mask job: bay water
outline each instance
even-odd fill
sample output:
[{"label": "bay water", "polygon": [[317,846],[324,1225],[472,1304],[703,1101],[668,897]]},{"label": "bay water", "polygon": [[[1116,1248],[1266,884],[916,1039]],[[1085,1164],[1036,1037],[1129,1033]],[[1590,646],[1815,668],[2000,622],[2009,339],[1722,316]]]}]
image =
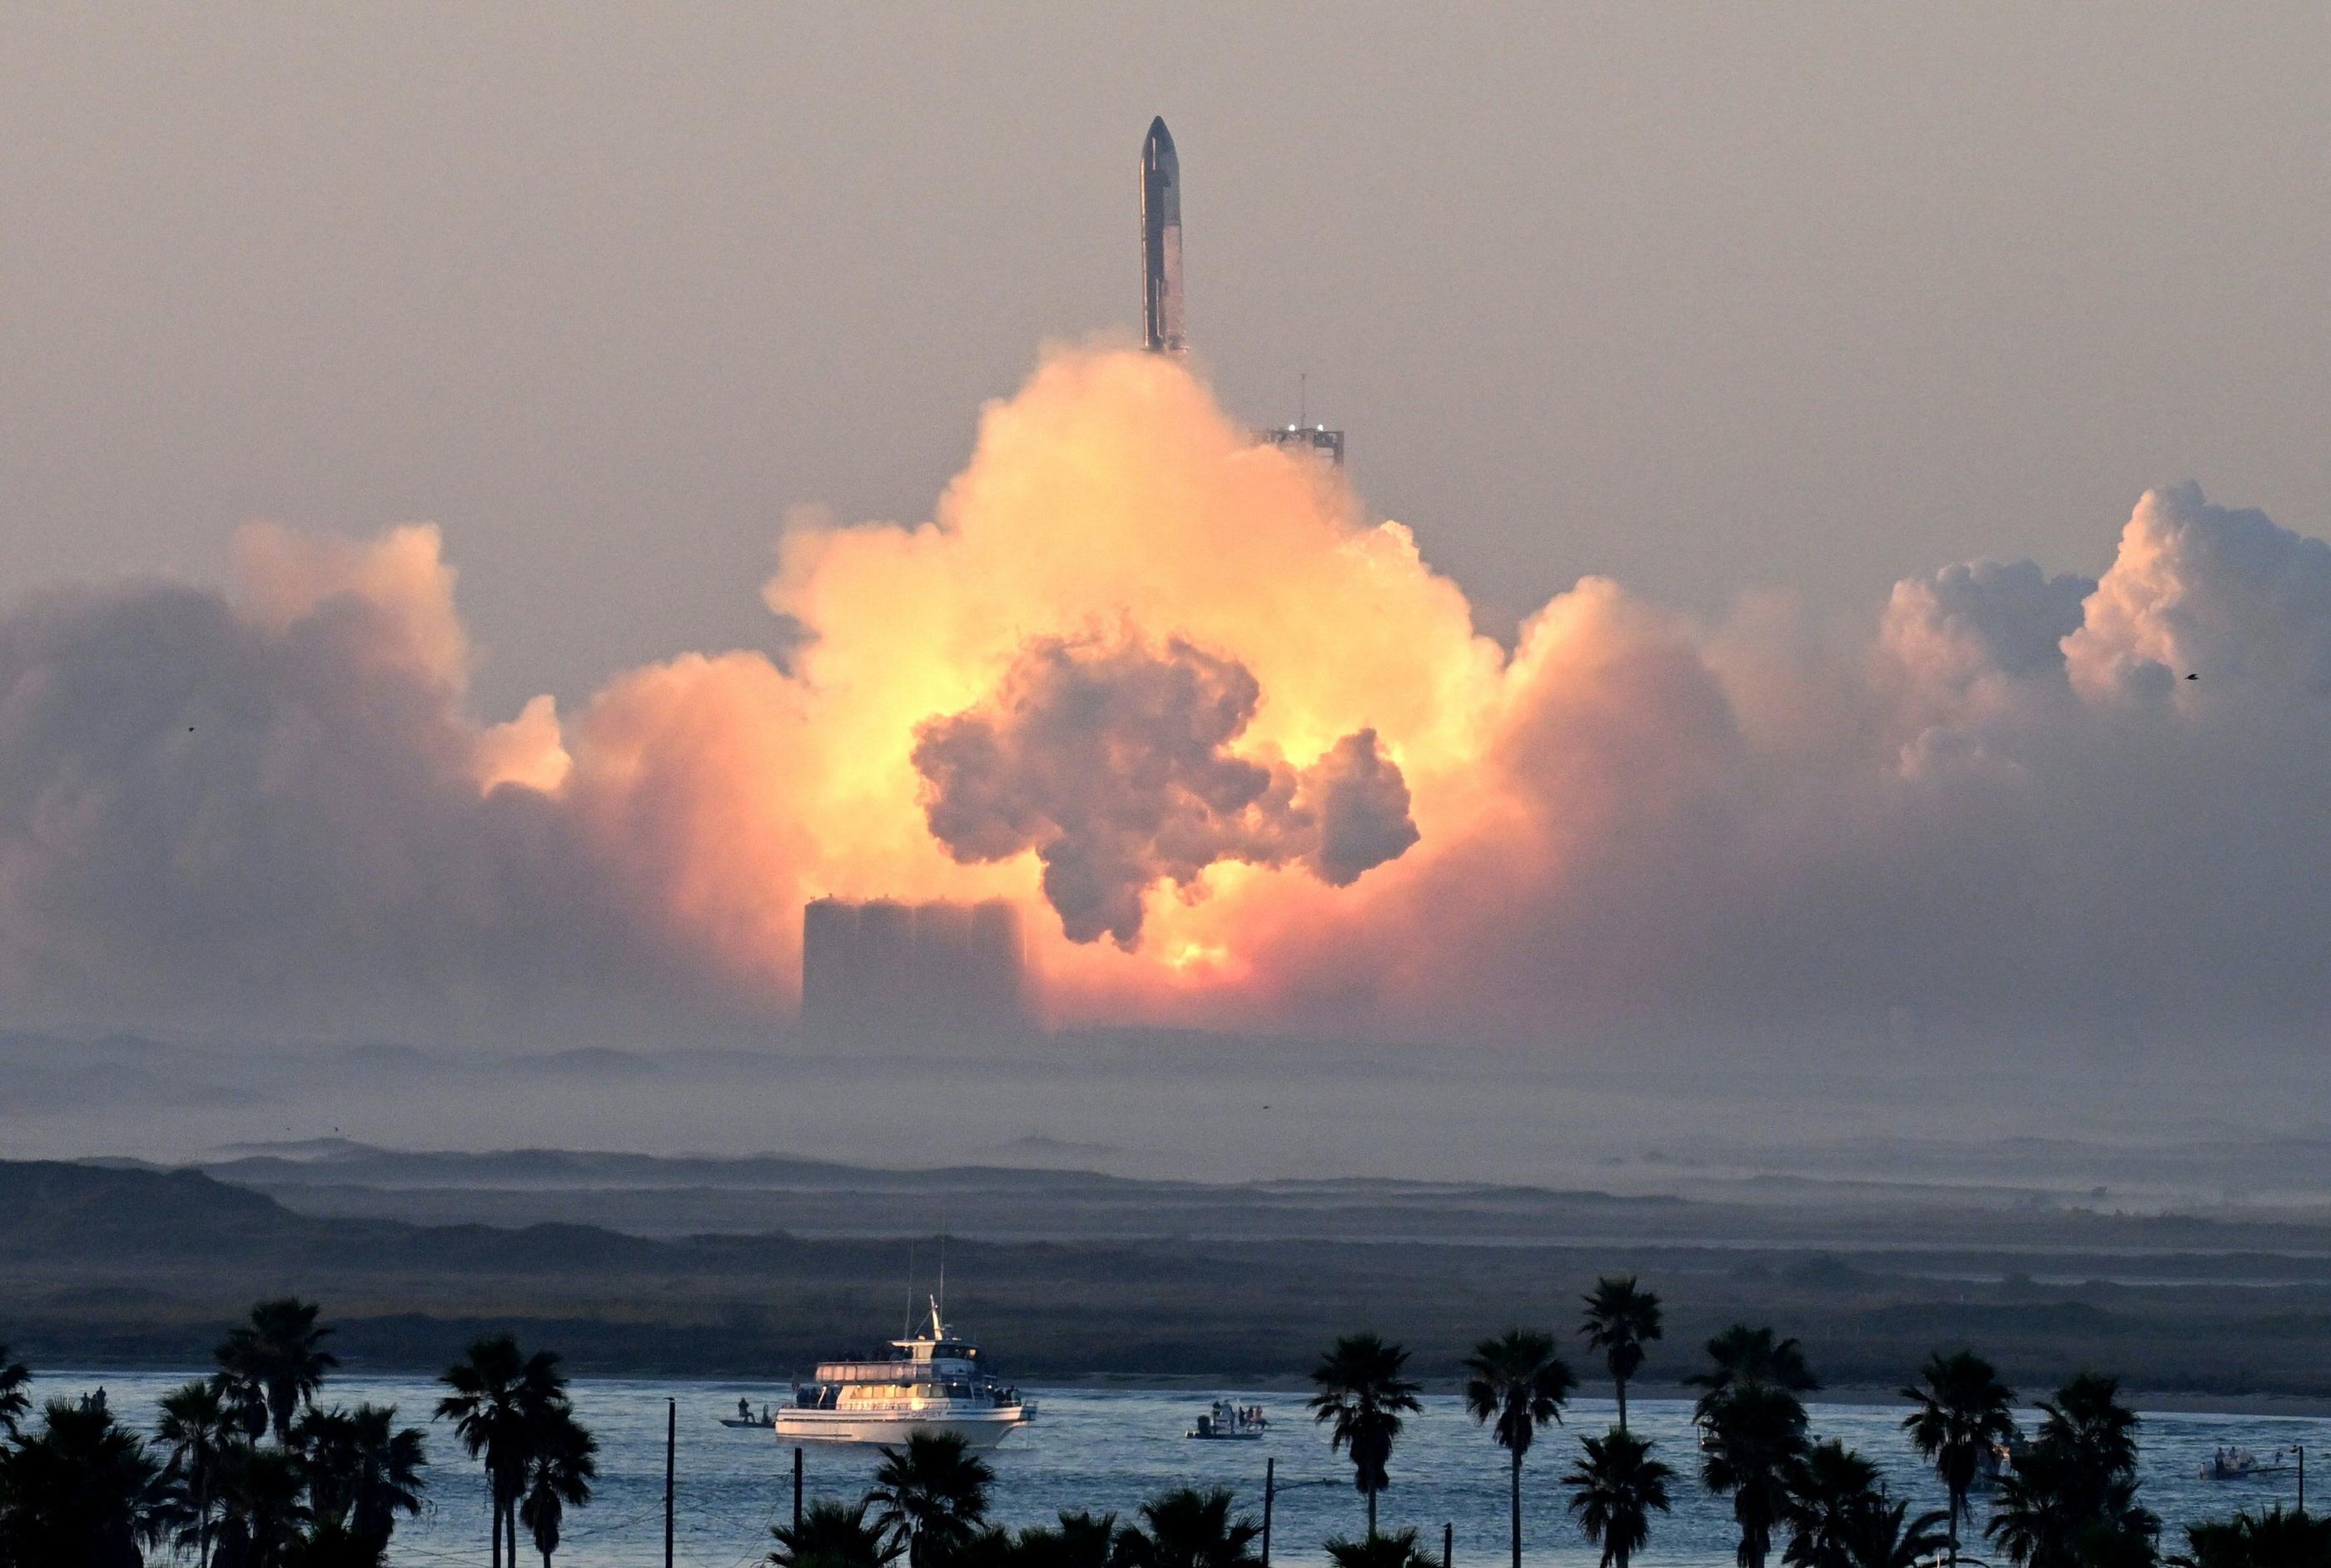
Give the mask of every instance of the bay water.
[{"label": "bay water", "polygon": [[[1347,1464],[1305,1413],[1298,1392],[1082,1387],[1023,1390],[1040,1406],[1036,1421],[993,1450],[994,1517],[1011,1525],[1050,1521],[1060,1509],[1114,1510],[1129,1520],[1143,1499],[1176,1485],[1228,1486],[1259,1519],[1266,1458],[1277,1460],[1272,1561],[1302,1568],[1322,1563],[1327,1536],[1362,1534],[1365,1516]],[[578,1414],[600,1441],[598,1492],[588,1507],[570,1512],[556,1562],[575,1568],[650,1568],[661,1563],[667,1402],[677,1402],[674,1561],[690,1568],[745,1568],[771,1550],[770,1525],[790,1517],[792,1450],[767,1430],[722,1428],[742,1397],[757,1410],[782,1398],[782,1386],[680,1380],[585,1378],[572,1385]],[[1453,1526],[1457,1568],[1495,1568],[1508,1560],[1507,1457],[1451,1395],[1430,1395],[1397,1443],[1379,1514],[1385,1528],[1414,1525],[1438,1555],[1444,1524]],[[2164,1542],[2183,1546],[2183,1523],[2294,1500],[2296,1473],[2219,1483],[2198,1475],[2218,1445],[2241,1444],[2260,1453],[2304,1442],[2314,1459],[2331,1458],[2331,1418],[2157,1412],[2143,1421],[2143,1500],[2164,1519]],[[429,1419],[440,1391],[427,1378],[349,1374],[332,1379],[325,1402],[392,1403],[428,1437],[432,1477],[425,1514],[400,1526],[391,1559],[400,1568],[487,1562],[487,1498],[480,1468],[463,1455],[448,1424]],[[1727,1501],[1700,1489],[1687,1401],[1630,1400],[1630,1423],[1676,1471],[1671,1515],[1656,1521],[1641,1566],[1730,1563],[1736,1538]],[[1616,1416],[1610,1398],[1580,1397],[1529,1452],[1524,1471],[1525,1554],[1532,1564],[1565,1568],[1598,1562],[1565,1510],[1559,1478],[1577,1455],[1577,1435],[1605,1431]],[[1896,1496],[1939,1509],[1944,1494],[1899,1430],[1906,1404],[1810,1403],[1813,1433],[1843,1440],[1879,1465]],[[150,1431],[160,1395],[197,1373],[52,1372],[36,1378],[34,1401],[103,1390],[122,1420]],[[810,1445],[804,1451],[807,1496],[856,1500],[879,1459],[872,1449]],[[1216,1397],[1264,1406],[1272,1424],[1261,1442],[1197,1442],[1183,1436]],[[537,1561],[520,1531],[524,1562]]]}]

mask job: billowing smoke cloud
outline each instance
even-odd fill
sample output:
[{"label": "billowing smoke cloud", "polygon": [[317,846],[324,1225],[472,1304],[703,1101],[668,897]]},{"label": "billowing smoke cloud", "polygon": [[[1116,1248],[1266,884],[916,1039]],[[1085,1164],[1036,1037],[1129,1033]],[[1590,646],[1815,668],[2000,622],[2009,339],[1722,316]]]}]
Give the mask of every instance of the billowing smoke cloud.
[{"label": "billowing smoke cloud", "polygon": [[252,527],[241,537],[238,598],[166,584],[36,596],[0,621],[0,984],[15,1020],[205,1022],[333,1035],[390,1028],[557,1039],[562,1019],[604,1008],[636,1019],[628,999],[694,970],[699,992],[708,977],[626,906],[553,799],[536,788],[490,787],[500,778],[545,781],[557,727],[546,701],[509,727],[479,727],[461,712],[467,652],[433,528],[405,527],[366,546]]},{"label": "billowing smoke cloud", "polygon": [[1281,1006],[1357,1010],[1422,953],[1470,986],[1416,980],[1462,1031],[1514,1037],[1557,1007],[1570,1033],[1654,1027],[1696,1039],[1767,1034],[1873,1040],[1905,1014],[1931,1036],[2005,1042],[2259,1040],[2303,1045],[2331,1012],[2319,969],[2331,931],[2331,816],[2322,807],[2330,750],[2331,551],[2250,513],[2212,508],[2190,485],[2142,498],[2102,578],[2046,577],[2031,565],[1955,566],[1897,586],[1869,654],[1840,660],[1760,623],[1701,632],[1593,581],[1557,599],[1523,633],[1479,786],[1486,808],[1394,868],[1392,889],[1328,939],[1299,928],[1255,965],[1286,986]]},{"label": "billowing smoke cloud", "polygon": [[1322,879],[1334,887],[1346,887],[1366,871],[1399,856],[1416,842],[1420,835],[1410,814],[1410,795],[1398,766],[1383,752],[1375,731],[1364,729],[1344,736],[1303,774],[1297,804],[1308,808],[1317,820],[1317,842],[1304,854],[1304,863]]},{"label": "billowing smoke cloud", "polygon": [[153,584],[30,598],[0,618],[0,992],[11,1021],[229,1024],[258,1033],[393,1032],[527,1040],[768,1028],[793,1005],[801,906],[813,897],[1014,899],[1054,1018],[1565,1041],[1656,1032],[1693,1040],[1929,1038],[2311,1041],[2330,1021],[2331,547],[2181,488],[2145,494],[2094,580],[2019,563],[1955,565],[1898,584],[1856,646],[1803,632],[1765,606],[1705,626],[1590,578],[1539,610],[1509,651],[1474,633],[1469,606],[1394,522],[1369,526],[1336,473],[1249,440],[1184,368],[1157,356],[1061,352],[984,417],[976,451],[926,525],[794,528],[766,597],[810,634],[785,669],[758,653],[689,654],[620,675],[574,715],[538,699],[500,725],[471,713],[466,645],[434,530],[404,527],[365,544],[248,532],[232,594]]},{"label": "billowing smoke cloud", "polygon": [[1072,941],[1089,942],[1106,934],[1127,950],[1138,944],[1146,892],[1162,880],[1189,889],[1218,861],[1274,867],[1298,861],[1331,884],[1343,887],[1417,841],[1399,767],[1381,755],[1372,730],[1344,736],[1316,765],[1299,773],[1279,758],[1250,759],[1229,751],[1252,721],[1262,693],[1246,667],[1174,640],[1159,653],[1138,643],[1045,638],[1018,657],[991,703],[921,726],[912,759],[930,786],[928,818],[932,834],[959,860],[1000,861],[1033,851],[1042,866],[1042,889]]}]

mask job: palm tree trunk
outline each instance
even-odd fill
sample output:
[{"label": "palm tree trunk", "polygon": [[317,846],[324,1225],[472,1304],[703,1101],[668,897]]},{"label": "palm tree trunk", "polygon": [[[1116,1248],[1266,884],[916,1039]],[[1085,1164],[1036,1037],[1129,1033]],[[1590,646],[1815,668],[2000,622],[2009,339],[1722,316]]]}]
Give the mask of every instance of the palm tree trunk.
[{"label": "palm tree trunk", "polygon": [[503,1535],[503,1516],[505,1505],[500,1486],[495,1485],[492,1497],[490,1535],[492,1568],[501,1568],[501,1553]]},{"label": "palm tree trunk", "polygon": [[1622,1432],[1627,1430],[1626,1380],[1622,1377],[1614,1380],[1616,1386],[1617,1411],[1619,1427]]},{"label": "palm tree trunk", "polygon": [[1951,1564],[1955,1568],[1958,1559],[1960,1543],[1960,1523],[1962,1516],[1970,1514],[1965,1495],[1960,1488],[1953,1487],[1950,1499],[1949,1538],[1948,1558]]},{"label": "palm tree trunk", "polygon": [[1375,1490],[1372,1487],[1365,1493],[1367,1518],[1367,1537],[1372,1543],[1377,1536],[1377,1502]]},{"label": "palm tree trunk", "polygon": [[1510,1469],[1510,1535],[1512,1568],[1521,1568],[1522,1543],[1520,1477],[1523,1455],[1518,1450],[1513,1453]]}]

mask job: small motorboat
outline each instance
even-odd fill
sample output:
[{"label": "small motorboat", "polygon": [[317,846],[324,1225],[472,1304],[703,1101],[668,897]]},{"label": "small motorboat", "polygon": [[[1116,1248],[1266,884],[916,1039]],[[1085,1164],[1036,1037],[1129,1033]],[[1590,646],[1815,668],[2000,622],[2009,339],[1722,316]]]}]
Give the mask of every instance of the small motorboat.
[{"label": "small motorboat", "polygon": [[1261,1405],[1242,1406],[1228,1400],[1219,1400],[1213,1403],[1209,1412],[1197,1418],[1196,1424],[1185,1433],[1185,1439],[1204,1440],[1261,1440],[1270,1425]]},{"label": "small motorboat", "polygon": [[775,1427],[775,1418],[766,1405],[756,1416],[748,1401],[740,1398],[737,1403],[736,1415],[720,1417],[720,1424],[727,1428],[747,1430],[769,1430]]},{"label": "small motorboat", "polygon": [[2287,1472],[2288,1465],[2285,1450],[2278,1449],[2262,1460],[2253,1450],[2237,1446],[2220,1446],[2199,1471],[2199,1478],[2213,1481],[2245,1480],[2260,1477],[2276,1477]]}]

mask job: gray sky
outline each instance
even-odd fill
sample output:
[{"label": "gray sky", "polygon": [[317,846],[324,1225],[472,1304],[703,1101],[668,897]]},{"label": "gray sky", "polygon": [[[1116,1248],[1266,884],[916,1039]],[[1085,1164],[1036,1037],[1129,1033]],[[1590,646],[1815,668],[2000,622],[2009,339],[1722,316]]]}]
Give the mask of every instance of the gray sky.
[{"label": "gray sky", "polygon": [[1042,339],[1130,328],[1137,315],[1135,157],[1150,114],[1169,119],[1184,159],[1191,332],[1231,404],[1258,420],[1290,414],[1298,370],[1310,371],[1312,410],[1349,428],[1358,484],[1470,588],[1491,630],[1589,570],[1694,607],[1766,586],[1865,615],[1893,579],[1984,552],[2098,572],[2138,489],[2184,476],[2307,534],[2330,532],[2329,13],[2315,8],[1268,6],[187,7],[122,4],[0,14],[0,585],[154,569],[217,578],[231,528],[253,516],[357,532],[414,517],[445,525],[493,712],[539,689],[577,697],[614,668],[684,648],[766,641],[756,590],[787,506],[820,500],[847,517],[920,517],[965,454],[979,401],[1011,390]]}]

